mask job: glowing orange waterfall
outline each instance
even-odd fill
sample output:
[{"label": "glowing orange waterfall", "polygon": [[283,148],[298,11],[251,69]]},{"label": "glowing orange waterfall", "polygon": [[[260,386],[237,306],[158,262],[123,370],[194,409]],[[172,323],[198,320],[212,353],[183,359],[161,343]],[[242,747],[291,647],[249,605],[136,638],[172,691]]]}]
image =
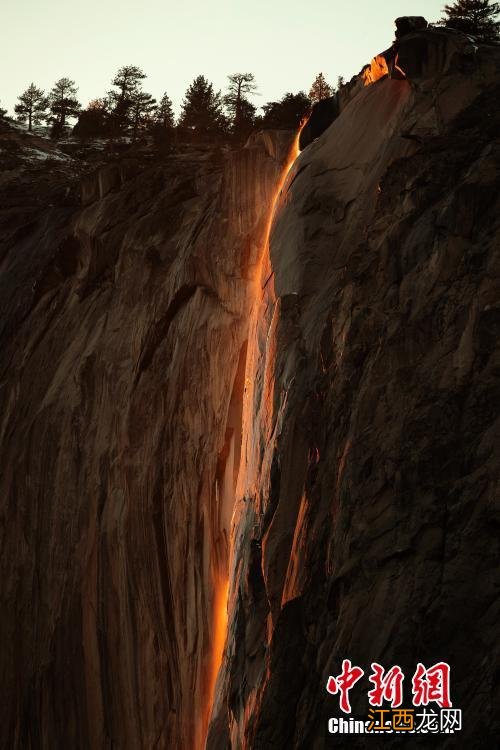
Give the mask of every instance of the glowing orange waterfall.
[{"label": "glowing orange waterfall", "polygon": [[218,674],[222,659],[227,631],[227,627],[228,615],[227,611],[229,580],[220,578],[216,583],[214,601],[213,643],[212,648],[212,660],[210,678],[210,685],[209,694],[211,698],[210,707],[213,701],[213,695]]},{"label": "glowing orange waterfall", "polygon": [[222,660],[227,632],[228,616],[227,605],[228,607],[228,598],[229,580],[227,575],[227,571],[220,571],[214,580],[213,616],[212,627],[211,661],[209,671],[207,694],[207,713],[204,722],[204,737],[202,747],[204,747],[211,712],[214,700],[215,690],[218,675]]},{"label": "glowing orange waterfall", "polygon": [[308,119],[304,119],[301,124],[295,136],[286,161],[279,178],[273,197],[268,215],[263,245],[263,250],[261,260],[269,250],[269,240],[276,207],[279,198],[289,172],[300,152],[299,145],[300,134]]},{"label": "glowing orange waterfall", "polygon": [[[228,625],[229,576],[227,568],[227,559],[224,564],[219,564],[216,571],[212,571],[213,583],[212,638],[209,675],[207,683],[207,709],[201,725],[198,729],[198,736],[196,740],[196,750],[204,750],[210,717],[214,703],[217,680],[223,657]],[[262,294],[265,283],[264,275],[269,263],[269,240],[276,208],[288,174],[299,153],[299,138],[305,120],[301,125],[295,136],[284,166],[280,173],[267,216],[262,245],[262,250],[258,265],[249,332],[249,341],[254,337]],[[243,406],[243,432],[247,431],[251,415],[249,411],[249,395],[247,391]],[[247,375],[251,370],[255,361],[251,352],[247,362]],[[232,560],[232,540],[230,540],[229,559]],[[244,461],[242,461],[240,475],[244,470]],[[242,477],[238,478],[238,487]]]},{"label": "glowing orange waterfall", "polygon": [[242,442],[241,461],[236,496],[241,497],[248,495],[256,496],[258,492],[259,478],[259,461],[253,439],[254,428],[257,423],[272,421],[272,407],[265,395],[261,396],[259,405],[254,403],[256,377],[261,368],[265,369],[264,352],[259,349],[267,334],[265,328],[270,321],[265,321],[266,314],[274,305],[275,300],[273,276],[270,254],[270,239],[273,223],[281,196],[291,169],[300,153],[299,145],[300,135],[308,120],[304,118],[294,138],[276,184],[266,220],[259,262],[255,278],[248,336],[248,352],[246,366],[245,389],[242,410]]}]

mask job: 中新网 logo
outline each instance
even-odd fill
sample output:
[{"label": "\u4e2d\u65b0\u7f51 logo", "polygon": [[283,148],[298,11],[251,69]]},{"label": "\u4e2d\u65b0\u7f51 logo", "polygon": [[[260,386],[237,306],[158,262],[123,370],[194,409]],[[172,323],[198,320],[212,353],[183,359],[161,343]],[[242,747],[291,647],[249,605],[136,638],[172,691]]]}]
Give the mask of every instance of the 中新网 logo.
[{"label": "\u4e2d\u65b0\u7f51 logo", "polygon": [[[404,707],[403,683],[405,676],[401,668],[396,665],[387,670],[374,661],[368,679],[373,686],[368,692],[369,711],[366,719],[344,718],[330,718],[328,726],[330,733],[390,733],[397,732],[426,733],[453,733],[461,730],[462,726],[461,710],[453,706],[450,695],[450,666],[444,662],[439,662],[427,668],[419,662],[411,679],[412,706]],[[343,659],[341,674],[328,677],[326,688],[328,694],[339,697],[339,707],[344,714],[351,715],[350,692],[366,673],[361,667],[352,665],[350,659]]]}]

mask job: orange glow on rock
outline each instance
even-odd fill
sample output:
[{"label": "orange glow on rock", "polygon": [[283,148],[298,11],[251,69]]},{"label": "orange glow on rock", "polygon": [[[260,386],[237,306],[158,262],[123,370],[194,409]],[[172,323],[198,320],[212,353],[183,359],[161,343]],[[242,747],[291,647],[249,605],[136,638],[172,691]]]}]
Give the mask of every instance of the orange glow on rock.
[{"label": "orange glow on rock", "polygon": [[[270,436],[272,429],[272,398],[273,384],[269,379],[273,371],[272,364],[273,353],[272,349],[266,352],[264,343],[268,336],[267,327],[272,325],[272,321],[267,319],[276,302],[273,275],[269,249],[272,227],[289,173],[300,152],[299,145],[300,134],[307,121],[306,117],[300,125],[289,148],[285,162],[277,178],[267,214],[262,235],[260,256],[258,260],[253,286],[248,334],[248,349],[242,413],[242,446],[241,461],[236,494],[237,498],[248,496],[258,496],[259,474],[266,470],[266,466],[260,464],[255,437],[255,426],[259,425],[262,433]],[[264,375],[263,390],[256,403],[256,384],[257,374],[261,368]],[[239,510],[235,508],[234,520],[237,525]]]},{"label": "orange glow on rock", "polygon": [[229,582],[226,578],[226,580],[220,580],[216,583],[214,601],[214,623],[212,668],[210,678],[210,688],[209,693],[213,698],[213,694],[218,673],[222,660],[227,630],[227,624],[228,620],[227,611],[227,606]]},{"label": "orange glow on rock", "polygon": [[382,55],[377,55],[372,60],[370,64],[363,70],[362,75],[365,86],[371,85],[382,78],[389,75],[389,71],[385,57]]},{"label": "orange glow on rock", "polygon": [[[256,332],[261,301],[270,276],[269,240],[277,206],[289,172],[299,153],[299,136],[307,120],[303,120],[290,147],[286,161],[279,175],[267,215],[262,241],[262,251],[259,258],[253,295],[248,337],[252,343],[249,348],[246,367],[242,409],[242,446],[251,428],[253,418],[251,408],[257,357],[255,349]],[[212,711],[217,702],[216,688],[219,673],[223,660],[228,624],[228,609],[229,583],[226,565],[222,566],[219,561],[216,565],[217,570],[212,573],[214,589],[212,611],[212,635],[210,655],[210,662],[206,684],[207,688],[206,710],[197,732],[196,750],[204,750]],[[247,469],[245,458],[242,455],[238,480],[238,486]],[[233,548],[232,537],[229,542],[229,560],[232,560]],[[268,292],[273,296],[272,284],[268,286]],[[240,496],[237,489],[236,497]]]},{"label": "orange glow on rock", "polygon": [[229,582],[228,578],[218,574],[214,581],[214,586],[212,610],[212,633],[210,653],[210,660],[206,685],[206,693],[205,710],[197,729],[195,743],[195,750],[203,750],[205,746],[212,709],[214,702],[217,679],[222,662],[227,631],[228,619],[228,598]]},{"label": "orange glow on rock", "polygon": [[283,168],[278,181],[273,198],[269,212],[264,237],[263,248],[264,254],[268,248],[271,230],[277,204],[289,172],[300,152],[299,145],[300,134],[306,123],[308,118],[304,118],[300,125],[298,130],[295,136],[288,154],[286,162]]},{"label": "orange glow on rock", "polygon": [[209,676],[208,693],[209,699],[208,704],[211,710],[213,702],[217,678],[222,661],[227,632],[228,618],[227,608],[229,583],[228,579],[219,578],[215,583],[214,593],[213,614],[213,632],[212,641],[211,664]]}]

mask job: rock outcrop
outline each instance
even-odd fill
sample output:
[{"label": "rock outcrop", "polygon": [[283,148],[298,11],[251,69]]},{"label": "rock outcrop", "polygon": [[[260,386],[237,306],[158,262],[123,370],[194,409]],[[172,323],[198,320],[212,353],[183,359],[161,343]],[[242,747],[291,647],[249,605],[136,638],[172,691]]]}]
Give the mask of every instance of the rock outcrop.
[{"label": "rock outcrop", "polygon": [[[396,80],[408,79],[416,87],[421,80],[429,88],[429,82],[455,71],[466,74],[470,73],[476,69],[475,56],[478,50],[473,38],[444,27],[428,27],[427,21],[422,17],[403,17],[396,19],[396,38],[390,48],[378,54],[355,76],[331,96],[316,103],[313,107],[309,118],[300,134],[300,148],[304,149],[326,130],[352,100],[367,86],[387,77]],[[459,94],[460,107],[464,95]],[[464,85],[468,85],[467,78],[463,78]]]},{"label": "rock outcrop", "polygon": [[421,16],[404,16],[396,19],[395,22],[396,30],[395,34],[397,40],[406,35],[424,30],[429,26],[425,18]]},{"label": "rock outcrop", "polygon": [[[499,734],[498,607],[499,281],[498,49],[432,29],[411,30],[399,39],[399,62],[407,77],[360,76],[341,92],[337,118],[299,155],[276,202],[273,226],[269,213],[292,134],[257,133],[242,150],[193,148],[160,161],[124,157],[94,170],[40,140],[4,129],[1,139],[0,352],[1,748],[200,749],[210,750],[321,750],[331,745],[326,722],[337,710],[324,685],[346,657],[367,669],[373,660],[412,671],[417,661],[451,663],[453,704],[465,711],[460,742],[470,748],[494,747]],[[366,691],[351,695],[355,715],[366,716]],[[367,747],[364,737],[336,738],[337,747]],[[392,745],[390,736],[369,738],[374,747]],[[457,736],[440,737],[442,748],[456,747]],[[431,740],[414,735],[415,746],[431,747]]]}]

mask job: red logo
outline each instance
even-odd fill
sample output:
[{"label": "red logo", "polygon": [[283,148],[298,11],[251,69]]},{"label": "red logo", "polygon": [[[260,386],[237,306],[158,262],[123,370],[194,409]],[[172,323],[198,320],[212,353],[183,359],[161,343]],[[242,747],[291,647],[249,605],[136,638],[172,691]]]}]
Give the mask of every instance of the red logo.
[{"label": "red logo", "polygon": [[351,708],[349,700],[349,692],[354,685],[364,675],[364,670],[356,666],[352,667],[350,660],[344,658],[342,673],[336,677],[329,676],[326,688],[330,694],[340,693],[340,708],[345,713],[351,713]]},{"label": "red logo", "polygon": [[404,678],[404,674],[399,666],[394,666],[385,674],[382,666],[377,663],[371,663],[372,674],[368,679],[376,686],[368,692],[369,705],[380,707],[384,701],[389,702],[393,708],[401,707],[403,700],[403,694],[402,685]]},{"label": "red logo", "polygon": [[413,704],[416,706],[426,706],[431,702],[435,702],[442,708],[449,708],[453,705],[450,699],[450,666],[444,662],[440,662],[426,670],[424,666],[419,662],[412,680],[413,694]]},{"label": "red logo", "polygon": [[[413,706],[427,706],[433,702],[443,709],[451,708],[452,704],[450,697],[450,666],[444,662],[440,662],[427,669],[419,662],[412,679]],[[389,703],[394,710],[403,704],[403,688],[404,674],[398,665],[392,666],[387,672],[379,663],[372,663],[369,680],[374,686],[368,693],[369,705],[375,707],[381,707],[384,702]],[[327,692],[333,695],[340,694],[340,709],[347,714],[351,714],[351,707],[349,697],[349,692],[364,674],[364,670],[360,667],[352,665],[350,659],[344,659],[342,665],[342,671],[337,677],[329,676],[326,687]]]}]

